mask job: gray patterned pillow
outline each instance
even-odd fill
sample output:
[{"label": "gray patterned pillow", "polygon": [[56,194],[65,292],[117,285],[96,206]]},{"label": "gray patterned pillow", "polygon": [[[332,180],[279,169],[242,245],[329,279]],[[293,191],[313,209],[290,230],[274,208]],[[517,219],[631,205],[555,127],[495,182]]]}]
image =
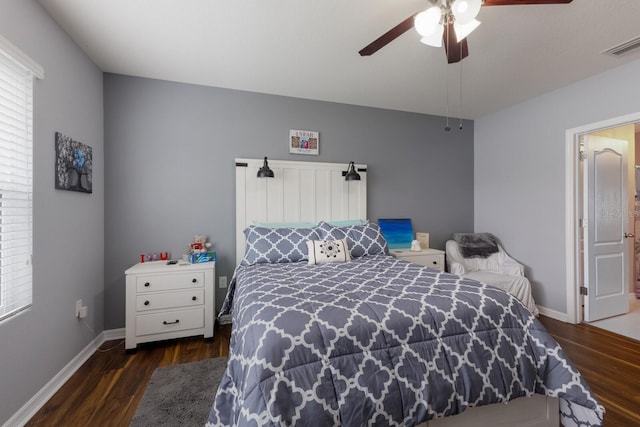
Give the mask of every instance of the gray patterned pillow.
[{"label": "gray patterned pillow", "polygon": [[386,239],[384,238],[378,225],[374,223],[370,223],[363,225],[356,225],[344,227],[336,227],[322,220],[316,228],[321,239],[326,240],[335,240],[346,239],[350,252],[351,258],[356,258],[368,255],[385,254],[389,253]]},{"label": "gray patterned pillow", "polygon": [[251,265],[261,263],[288,263],[308,260],[307,240],[318,240],[319,237],[315,230],[310,228],[267,228],[263,227],[249,226],[244,232],[246,239],[246,246],[245,255],[240,265]]}]

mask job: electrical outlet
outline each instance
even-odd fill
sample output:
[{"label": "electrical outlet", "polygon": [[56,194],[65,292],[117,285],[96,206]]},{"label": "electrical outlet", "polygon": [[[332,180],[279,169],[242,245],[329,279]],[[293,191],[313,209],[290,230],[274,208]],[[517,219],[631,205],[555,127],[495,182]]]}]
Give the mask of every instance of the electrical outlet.
[{"label": "electrical outlet", "polygon": [[219,288],[223,289],[226,288],[227,288],[227,276],[219,276]]},{"label": "electrical outlet", "polygon": [[82,299],[80,299],[76,301],[75,306],[75,316],[76,318],[80,318],[81,310],[83,306],[83,302]]}]

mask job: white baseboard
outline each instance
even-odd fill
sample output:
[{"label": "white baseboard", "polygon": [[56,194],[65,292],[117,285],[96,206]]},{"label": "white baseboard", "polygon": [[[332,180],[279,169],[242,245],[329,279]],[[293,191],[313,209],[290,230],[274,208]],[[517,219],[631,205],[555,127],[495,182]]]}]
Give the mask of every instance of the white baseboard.
[{"label": "white baseboard", "polygon": [[95,338],[83,349],[59,372],[39,391],[6,422],[2,427],[13,427],[24,426],[70,378],[95,352],[105,340],[105,332],[102,332]]},{"label": "white baseboard", "polygon": [[121,339],[125,338],[125,328],[120,328],[118,329],[105,330],[103,333],[104,335],[104,341],[107,341]]},{"label": "white baseboard", "polygon": [[566,313],[564,313],[541,306],[538,306],[539,312],[540,314],[554,319],[560,321],[564,322],[568,322],[568,317]]}]

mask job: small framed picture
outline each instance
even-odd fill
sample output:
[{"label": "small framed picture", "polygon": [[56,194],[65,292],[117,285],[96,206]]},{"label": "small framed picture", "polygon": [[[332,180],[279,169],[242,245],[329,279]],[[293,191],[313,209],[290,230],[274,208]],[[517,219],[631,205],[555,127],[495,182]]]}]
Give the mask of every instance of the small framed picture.
[{"label": "small framed picture", "polygon": [[289,152],[293,154],[318,155],[319,153],[319,132],[302,130],[290,130],[289,143]]},{"label": "small framed picture", "polygon": [[55,188],[57,189],[82,192],[87,193],[92,193],[92,166],[93,160],[91,147],[73,139],[59,132],[55,132],[55,149],[56,153],[55,168]]},{"label": "small framed picture", "polygon": [[421,249],[428,249],[429,247],[429,233],[425,232],[416,232],[416,239],[419,243]]}]

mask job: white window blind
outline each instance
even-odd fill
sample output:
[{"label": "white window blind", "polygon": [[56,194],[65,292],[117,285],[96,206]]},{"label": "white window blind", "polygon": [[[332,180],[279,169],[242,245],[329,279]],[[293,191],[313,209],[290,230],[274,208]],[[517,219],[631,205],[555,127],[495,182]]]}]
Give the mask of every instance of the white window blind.
[{"label": "white window blind", "polygon": [[34,73],[0,48],[0,321],[16,314],[31,306],[32,302],[32,268],[31,264],[32,246],[32,173],[33,81]]}]

